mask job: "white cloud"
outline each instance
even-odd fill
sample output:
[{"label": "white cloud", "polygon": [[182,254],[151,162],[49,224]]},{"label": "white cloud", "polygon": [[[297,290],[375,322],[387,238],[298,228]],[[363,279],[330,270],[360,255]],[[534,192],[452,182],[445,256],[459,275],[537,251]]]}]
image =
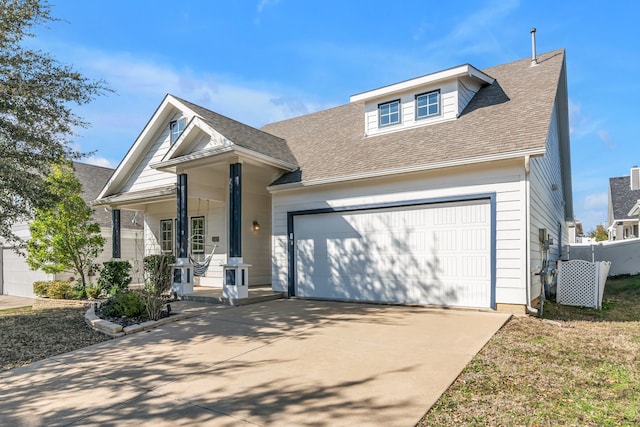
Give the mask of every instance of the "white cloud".
[{"label": "white cloud", "polygon": [[596,133],[599,131],[606,132],[601,130],[606,120],[602,119],[594,119],[591,114],[587,112],[583,112],[582,106],[579,102],[575,102],[569,98],[569,114],[570,136],[578,139]]},{"label": "white cloud", "polygon": [[587,209],[600,209],[608,207],[608,193],[604,193],[600,192],[601,193],[595,193],[587,195],[584,200],[584,207]]},{"label": "white cloud", "polygon": [[603,130],[598,130],[596,133],[607,149],[614,150],[618,147],[617,146],[613,141],[611,137],[607,131]]},{"label": "white cloud", "polygon": [[119,52],[115,53],[74,49],[70,45],[67,50],[79,68],[87,75],[97,75],[106,81],[116,92],[100,97],[90,104],[78,108],[76,112],[91,124],[90,129],[76,129],[78,136],[74,139],[79,151],[95,152],[95,163],[112,167],[117,164],[132,144],[166,94],[172,94],[254,127],[327,108],[335,104],[314,102],[312,96],[284,85],[266,82],[247,82],[228,75],[197,73],[189,69],[179,69],[172,65]]},{"label": "white cloud", "polygon": [[270,7],[277,5],[280,1],[281,0],[260,0],[258,3],[257,7],[257,11],[259,14],[263,12],[265,8]]},{"label": "white cloud", "polygon": [[[101,123],[110,124],[112,116],[121,117],[130,115],[127,111],[136,106],[141,96],[154,98],[157,106],[166,93],[173,94],[245,123],[256,126],[325,108],[328,106],[308,100],[309,96],[297,93],[292,89],[273,84],[270,88],[268,84],[235,81],[232,77],[209,74],[198,75],[188,69],[179,70],[167,65],[135,58],[127,54],[102,54],[91,59],[85,64],[104,77],[115,89],[124,102],[118,102],[121,108],[101,115],[98,122],[92,121],[95,125]],[[138,111],[134,114],[151,115],[153,111]],[[116,119],[117,123],[122,123],[120,119]]]},{"label": "white cloud", "polygon": [[519,5],[519,0],[505,0],[493,2],[470,14],[458,23],[446,34],[442,37],[436,40],[428,46],[429,50],[440,52],[455,49],[458,54],[465,54],[469,52],[475,55],[489,52],[494,53],[499,52],[504,49],[504,44],[495,34],[495,28],[501,28],[501,24]]},{"label": "white cloud", "polygon": [[92,156],[81,160],[84,163],[110,168],[115,168],[115,166],[113,162],[107,158]]}]

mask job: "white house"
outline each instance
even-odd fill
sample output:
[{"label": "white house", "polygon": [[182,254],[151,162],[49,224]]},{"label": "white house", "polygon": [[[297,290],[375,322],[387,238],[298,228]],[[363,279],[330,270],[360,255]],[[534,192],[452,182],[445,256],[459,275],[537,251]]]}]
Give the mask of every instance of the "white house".
[{"label": "white house", "polygon": [[608,226],[609,240],[620,240],[639,237],[639,227],[640,221],[638,217],[640,200],[640,168],[635,166],[630,169],[630,175],[619,177],[613,177],[609,179],[608,204]]},{"label": "white house", "polygon": [[[62,273],[54,275],[48,274],[41,270],[31,270],[27,264],[24,254],[24,247],[20,248],[20,253],[16,252],[15,248],[4,244],[0,253],[0,294],[29,297],[34,297],[33,290],[33,282],[37,281],[58,279],[65,280],[73,275],[69,273]],[[143,249],[142,230],[142,216],[132,211],[123,215],[120,230],[120,244],[118,258],[129,260],[133,265],[133,274],[139,281],[142,264]],[[113,169],[77,162],[73,162],[73,168],[76,176],[82,185],[82,197],[88,202],[93,201],[114,171]],[[101,234],[105,239],[105,248],[96,260],[96,264],[111,260],[113,255],[112,222],[112,213],[105,208],[101,207],[94,211],[94,220],[100,224]],[[25,243],[30,237],[29,222],[22,222],[13,225],[12,229]]]},{"label": "white house", "polygon": [[203,259],[218,245],[201,286],[221,286],[223,278],[222,263],[249,263],[250,284],[270,284],[273,289],[296,297],[501,309],[528,307],[539,293],[539,280],[535,275],[542,266],[543,242],[552,261],[561,257],[573,219],[565,51],[556,51],[483,70],[466,64],[351,96],[347,104],[255,129],[177,97],[167,94],[95,202],[114,210],[144,210],[145,253],[172,252],[186,263],[190,254]]}]

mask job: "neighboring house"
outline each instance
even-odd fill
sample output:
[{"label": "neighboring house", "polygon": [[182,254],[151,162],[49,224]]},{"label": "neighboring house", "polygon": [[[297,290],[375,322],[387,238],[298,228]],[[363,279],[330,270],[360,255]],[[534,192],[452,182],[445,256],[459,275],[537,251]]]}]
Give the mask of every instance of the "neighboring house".
[{"label": "neighboring house", "polygon": [[[21,250],[22,254],[17,253],[13,247],[3,247],[0,256],[0,294],[30,297],[34,297],[32,285],[34,281],[59,279],[64,280],[71,277],[72,273],[63,273],[55,275],[51,275],[39,270],[34,271],[30,269],[26,262],[24,246]],[[141,268],[143,250],[142,231],[142,214],[131,211],[122,216],[121,247],[121,258],[129,260],[133,264],[134,276],[140,281],[140,274],[136,274]],[[74,162],[73,167],[76,176],[82,184],[82,197],[88,202],[93,201],[112,174],[114,169]],[[112,214],[105,208],[101,207],[94,210],[94,220],[100,224],[102,236],[106,239],[103,251],[96,260],[96,264],[111,260],[112,256]],[[15,233],[25,242],[30,238],[29,222],[17,223],[12,227]]]},{"label": "neighboring house", "polygon": [[639,237],[639,222],[637,206],[640,201],[640,168],[636,166],[632,167],[628,176],[618,177],[613,177],[609,179],[608,220],[608,226],[609,240],[619,240]]},{"label": "neighboring house", "polygon": [[98,197],[96,205],[144,211],[145,254],[170,252],[186,263],[193,253],[203,259],[217,243],[216,253],[200,285],[221,286],[224,264],[249,263],[250,284],[270,284],[274,290],[305,298],[505,309],[529,306],[540,292],[538,273],[545,253],[540,236],[544,237],[551,263],[562,256],[573,219],[565,51],[558,51],[482,70],[467,64],[354,95],[345,105],[264,126],[259,130],[169,94],[165,97]]}]

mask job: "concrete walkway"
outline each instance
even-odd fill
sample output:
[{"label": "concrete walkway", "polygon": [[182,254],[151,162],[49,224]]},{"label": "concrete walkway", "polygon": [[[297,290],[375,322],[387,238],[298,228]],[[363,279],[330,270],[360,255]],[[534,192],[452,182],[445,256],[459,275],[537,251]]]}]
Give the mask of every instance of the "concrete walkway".
[{"label": "concrete walkway", "polygon": [[34,303],[32,298],[4,295],[0,295],[0,310],[10,309],[15,308],[30,306]]},{"label": "concrete walkway", "polygon": [[336,426],[368,425],[413,426],[488,340],[509,318],[506,314],[391,306],[296,300],[273,301],[238,307],[215,306],[184,302],[180,309],[198,312],[193,318],[71,352],[0,374],[0,425],[165,426],[186,425],[207,426],[266,425],[289,426],[297,425]]}]

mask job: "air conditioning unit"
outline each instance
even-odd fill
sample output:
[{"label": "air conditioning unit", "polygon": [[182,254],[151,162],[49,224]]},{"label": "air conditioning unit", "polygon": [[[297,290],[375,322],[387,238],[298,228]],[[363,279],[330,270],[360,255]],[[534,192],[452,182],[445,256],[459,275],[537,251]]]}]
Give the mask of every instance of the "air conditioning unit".
[{"label": "air conditioning unit", "polygon": [[633,167],[630,174],[631,190],[640,190],[640,168],[638,167]]}]

